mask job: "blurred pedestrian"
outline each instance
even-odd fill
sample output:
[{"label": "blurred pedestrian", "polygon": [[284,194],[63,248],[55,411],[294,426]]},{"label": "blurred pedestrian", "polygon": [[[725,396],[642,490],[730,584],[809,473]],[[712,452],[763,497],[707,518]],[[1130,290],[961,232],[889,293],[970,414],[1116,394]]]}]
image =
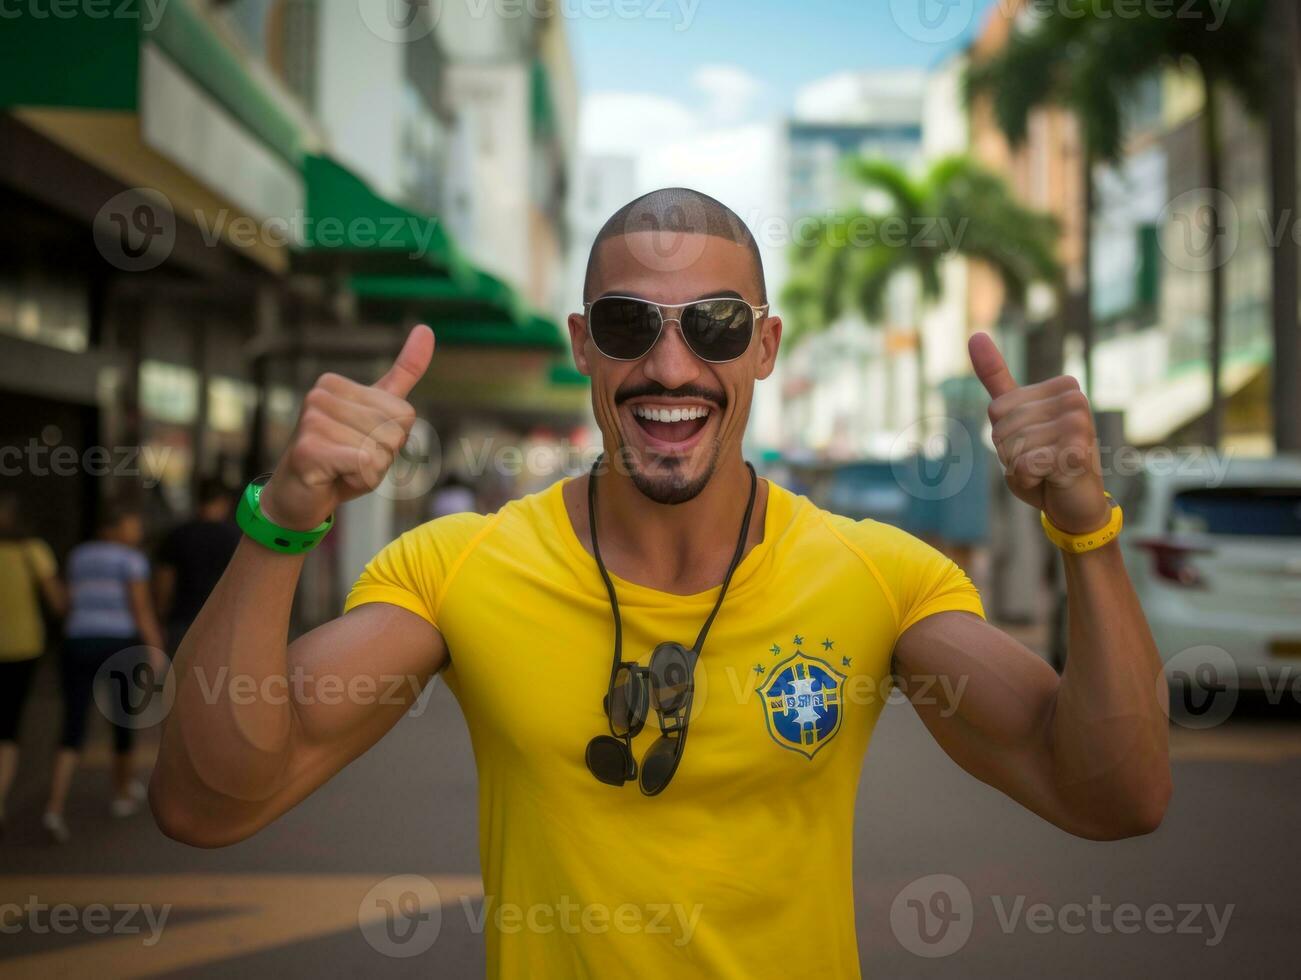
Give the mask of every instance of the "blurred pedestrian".
[{"label": "blurred pedestrian", "polygon": [[[103,510],[94,540],[81,544],[70,553],[66,571],[69,595],[69,611],[61,660],[64,718],[60,746],[53,765],[50,795],[42,823],[54,842],[63,843],[70,836],[64,816],[65,801],[86,735],[87,717],[96,679],[107,661],[121,651],[143,645],[154,649],[139,660],[160,675],[166,668],[161,649],[163,641],[149,589],[149,563],[139,548],[144,536],[143,520],[135,508],[114,503]],[[133,778],[133,730],[126,715],[125,692],[112,693],[114,745],[113,782],[115,794],[109,811],[116,817],[127,817],[138,810],[144,795],[143,785]],[[139,681],[134,665],[128,665],[133,680]]]},{"label": "blurred pedestrian", "polygon": [[172,656],[232,558],[242,534],[233,520],[235,493],[220,479],[206,479],[200,485],[196,517],[175,527],[165,539],[158,553],[154,579],[154,593],[160,618],[166,624],[166,655]]},{"label": "blurred pedestrian", "polygon": [[45,649],[46,639],[42,599],[53,613],[62,615],[67,597],[57,576],[57,565],[50,547],[42,540],[26,533],[20,517],[20,503],[15,493],[0,494],[0,834],[4,831],[6,802],[19,762],[17,738],[21,715],[38,659]]}]

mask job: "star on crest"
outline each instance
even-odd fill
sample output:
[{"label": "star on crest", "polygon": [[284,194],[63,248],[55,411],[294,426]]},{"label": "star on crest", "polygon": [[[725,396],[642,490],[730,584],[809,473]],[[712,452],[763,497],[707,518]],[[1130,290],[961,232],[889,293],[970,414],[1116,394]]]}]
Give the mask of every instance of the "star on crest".
[{"label": "star on crest", "polygon": [[770,652],[775,655],[780,654],[781,650],[780,646],[776,642],[770,647]]},{"label": "star on crest", "polygon": [[834,642],[829,637],[822,642],[822,644],[825,650],[830,650],[834,647]]},{"label": "star on crest", "polygon": [[794,636],[793,641],[794,645],[798,646],[802,644],[803,640],[802,636],[798,634]]},{"label": "star on crest", "polygon": [[842,656],[842,666],[846,667],[850,667],[851,665],[852,658],[848,656]]}]

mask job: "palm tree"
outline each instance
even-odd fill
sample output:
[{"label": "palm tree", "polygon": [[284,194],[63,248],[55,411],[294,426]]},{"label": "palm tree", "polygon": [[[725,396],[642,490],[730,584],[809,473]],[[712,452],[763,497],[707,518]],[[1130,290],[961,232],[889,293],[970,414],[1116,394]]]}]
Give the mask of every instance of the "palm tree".
[{"label": "palm tree", "polygon": [[1220,442],[1222,408],[1221,381],[1224,339],[1226,253],[1215,192],[1223,191],[1222,121],[1219,95],[1231,90],[1252,113],[1263,113],[1268,90],[1268,63],[1263,46],[1266,0],[1182,0],[1176,15],[1161,15],[1150,9],[1137,10],[1125,0],[1060,0],[1058,4],[1038,6],[1024,29],[1016,30],[1006,49],[989,63],[976,67],[968,78],[974,89],[992,92],[997,120],[1013,142],[1023,139],[1029,109],[1048,103],[1062,104],[1075,112],[1084,131],[1086,164],[1092,173],[1093,161],[1115,161],[1123,149],[1125,96],[1143,79],[1168,68],[1192,70],[1199,76],[1203,89],[1202,134],[1207,186],[1211,193],[1207,206],[1211,235],[1209,356],[1212,392],[1207,441],[1214,446]]},{"label": "palm tree", "polygon": [[[1030,210],[1014,200],[1004,180],[962,155],[938,160],[918,179],[892,163],[878,159],[852,158],[847,166],[863,187],[889,202],[883,214],[854,209],[822,218],[794,249],[791,279],[781,295],[795,338],[831,325],[847,312],[858,312],[869,324],[880,324],[888,288],[899,274],[911,274],[919,284],[922,305],[936,301],[942,293],[941,265],[945,259],[956,254],[986,263],[1002,276],[1010,303],[1020,305],[1030,284],[1058,276],[1054,250],[1058,228],[1051,217]],[[918,419],[926,419],[925,352],[921,323],[914,324],[918,382]]]}]

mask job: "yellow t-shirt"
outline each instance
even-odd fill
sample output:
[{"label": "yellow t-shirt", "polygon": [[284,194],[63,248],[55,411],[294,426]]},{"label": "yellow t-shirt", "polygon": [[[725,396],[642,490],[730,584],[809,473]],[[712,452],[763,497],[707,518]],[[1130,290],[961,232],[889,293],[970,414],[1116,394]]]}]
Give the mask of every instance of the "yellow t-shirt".
[{"label": "yellow t-shirt", "polygon": [[45,631],[39,595],[39,582],[56,574],[57,564],[49,547],[39,539],[0,541],[0,661],[17,661],[35,658],[44,651]]},{"label": "yellow t-shirt", "polygon": [[[595,562],[573,531],[558,484],[487,515],[441,517],[402,535],[372,560],[347,599],[348,610],[368,602],[391,602],[437,626],[451,651],[445,677],[467,720],[478,770],[480,858],[484,881],[488,977],[513,978],[707,977],[720,978],[859,977],[852,883],[853,810],[867,743],[890,689],[889,662],[899,633],[925,616],[949,609],[984,615],[978,593],[961,570],[936,550],[893,526],[838,517],[771,483],[762,541],[740,563],[695,671],[696,691],[686,748],[672,783],[657,797],[644,797],[635,782],[615,788],[595,780],[584,765],[587,742],[609,730],[603,707],[613,653],[613,617]],[[613,576],[623,619],[625,659],[645,663],[659,641],[693,642],[718,590],[687,596],[670,595]],[[660,733],[653,713],[633,747],[638,761]]]}]

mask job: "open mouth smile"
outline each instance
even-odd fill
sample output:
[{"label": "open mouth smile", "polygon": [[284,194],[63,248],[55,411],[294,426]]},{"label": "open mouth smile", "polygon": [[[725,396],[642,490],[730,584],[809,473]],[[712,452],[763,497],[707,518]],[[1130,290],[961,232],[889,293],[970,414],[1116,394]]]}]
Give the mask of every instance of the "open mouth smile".
[{"label": "open mouth smile", "polygon": [[628,407],[636,426],[645,437],[645,441],[653,448],[665,452],[681,453],[693,447],[699,440],[712,419],[719,411],[716,407],[704,403],[667,400],[654,401],[648,400]]}]

